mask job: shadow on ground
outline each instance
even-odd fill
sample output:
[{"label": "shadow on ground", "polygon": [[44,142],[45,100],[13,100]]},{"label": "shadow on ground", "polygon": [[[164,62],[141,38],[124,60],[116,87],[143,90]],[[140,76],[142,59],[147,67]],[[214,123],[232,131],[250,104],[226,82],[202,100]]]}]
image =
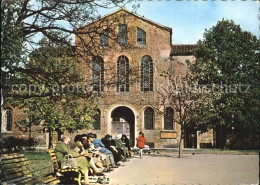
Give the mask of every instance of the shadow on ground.
[{"label": "shadow on ground", "polygon": [[[147,154],[143,156],[146,157],[144,156],[157,157],[162,157],[165,158],[163,157],[170,158],[179,158],[178,155],[179,154],[171,154],[165,153],[161,153],[159,154]],[[184,157],[182,158],[189,158],[193,155],[191,154],[186,155],[188,154],[186,154],[182,156]]]}]

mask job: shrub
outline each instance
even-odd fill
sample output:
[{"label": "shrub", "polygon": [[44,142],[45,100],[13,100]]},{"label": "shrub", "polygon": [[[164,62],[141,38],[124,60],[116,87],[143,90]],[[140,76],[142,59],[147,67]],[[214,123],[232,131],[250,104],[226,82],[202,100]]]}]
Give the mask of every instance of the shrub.
[{"label": "shrub", "polygon": [[232,135],[230,138],[229,142],[227,146],[229,149],[244,150],[253,150],[258,149],[259,145],[259,141],[258,137],[254,137],[250,136],[249,137],[241,138],[235,135]]},{"label": "shrub", "polygon": [[18,138],[11,136],[7,137],[2,140],[2,145],[1,150],[4,151],[16,151],[23,150],[25,148],[34,148],[38,143],[38,141],[32,138],[27,139],[23,138]]}]

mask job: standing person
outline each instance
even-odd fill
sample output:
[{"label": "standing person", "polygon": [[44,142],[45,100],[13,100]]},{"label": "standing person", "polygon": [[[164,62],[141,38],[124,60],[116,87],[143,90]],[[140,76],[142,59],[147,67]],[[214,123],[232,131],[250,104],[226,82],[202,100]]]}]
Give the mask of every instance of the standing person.
[{"label": "standing person", "polygon": [[70,140],[70,138],[66,136],[65,136],[61,138],[61,142],[60,140],[55,148],[55,151],[58,162],[59,164],[63,160],[65,155],[70,154],[74,157],[72,158],[76,158],[77,166],[82,174],[84,175],[84,183],[85,185],[89,184],[88,181],[88,173],[90,166],[90,165],[88,161],[85,157],[82,156],[77,152],[72,151],[67,145],[69,144]]},{"label": "standing person", "polygon": [[142,151],[145,146],[146,138],[145,140],[144,134],[141,130],[139,133],[139,137],[135,139],[137,140],[137,146],[140,150],[140,158],[142,158]]}]

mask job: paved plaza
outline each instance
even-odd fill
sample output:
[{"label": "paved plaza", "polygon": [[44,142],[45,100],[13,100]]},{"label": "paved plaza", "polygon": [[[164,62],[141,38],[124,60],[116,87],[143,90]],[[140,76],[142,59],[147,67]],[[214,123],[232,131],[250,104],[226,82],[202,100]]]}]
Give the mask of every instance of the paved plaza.
[{"label": "paved plaza", "polygon": [[179,159],[176,154],[164,154],[156,155],[153,154],[149,155],[145,155],[142,159],[134,158],[127,162],[125,166],[120,167],[109,173],[107,175],[111,180],[110,185],[166,185],[193,184],[212,185],[216,184],[223,185],[227,184],[231,185],[246,184],[258,184],[259,180],[259,160],[257,155],[227,155],[205,154],[198,154],[194,155],[190,154],[184,155],[183,159]]}]

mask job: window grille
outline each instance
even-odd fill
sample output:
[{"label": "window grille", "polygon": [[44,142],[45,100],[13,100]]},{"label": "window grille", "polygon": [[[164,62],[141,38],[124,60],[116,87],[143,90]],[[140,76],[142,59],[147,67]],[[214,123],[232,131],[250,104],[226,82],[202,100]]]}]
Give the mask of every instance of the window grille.
[{"label": "window grille", "polygon": [[137,45],[146,45],[146,34],[142,29],[138,28],[137,29]]},{"label": "window grille", "polygon": [[97,113],[94,117],[94,121],[95,120],[93,124],[94,130],[100,130],[100,125],[101,117],[101,113],[100,109],[97,109]]},{"label": "window grille", "polygon": [[172,108],[171,107],[167,107],[165,110],[164,119],[164,130],[174,130],[174,112]]},{"label": "window grille", "polygon": [[101,46],[109,46],[109,32],[107,29],[103,31],[100,36],[100,42]]},{"label": "window grille", "polygon": [[4,118],[3,122],[4,120],[3,127],[3,131],[12,131],[13,116],[13,112],[12,109],[8,108],[8,110],[7,108],[4,114]]},{"label": "window grille", "polygon": [[103,92],[104,88],[104,62],[102,57],[98,56],[96,57],[94,57],[92,63],[92,85],[93,91],[102,92]]},{"label": "window grille", "polygon": [[141,90],[142,92],[146,92],[153,91],[153,62],[151,57],[149,56],[143,56],[141,60]]},{"label": "window grille", "polygon": [[119,25],[118,30],[118,42],[120,46],[126,46],[127,44],[127,25],[123,24],[121,25]]},{"label": "window grille", "polygon": [[144,111],[144,128],[147,130],[153,130],[154,120],[154,111],[153,109],[149,107],[150,108],[146,108]]},{"label": "window grille", "polygon": [[129,61],[127,57],[125,56],[120,56],[117,61],[117,92],[129,92]]}]

